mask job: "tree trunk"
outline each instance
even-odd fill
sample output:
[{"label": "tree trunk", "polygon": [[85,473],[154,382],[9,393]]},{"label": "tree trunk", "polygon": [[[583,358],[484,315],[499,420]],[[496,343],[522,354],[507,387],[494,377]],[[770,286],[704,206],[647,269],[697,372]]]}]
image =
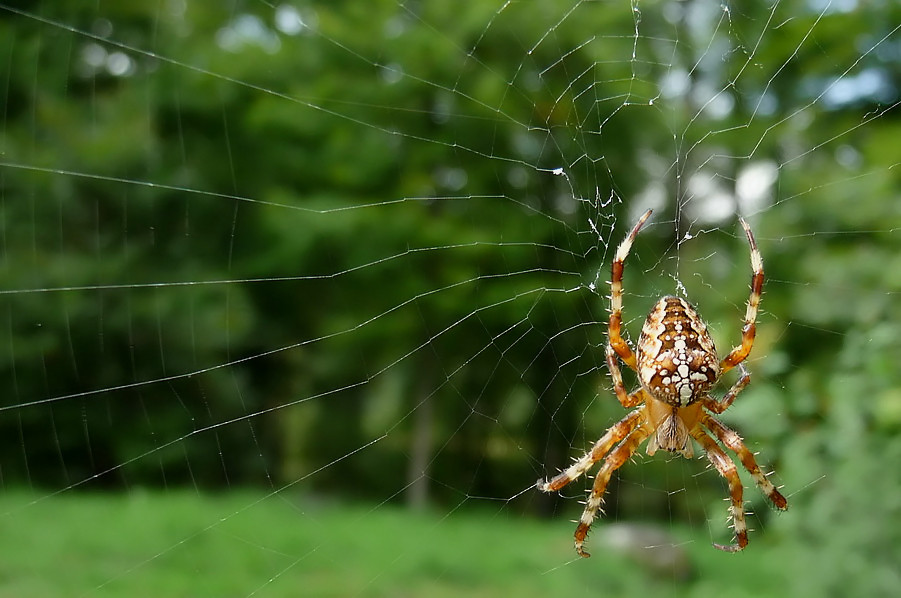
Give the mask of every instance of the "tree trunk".
[{"label": "tree trunk", "polygon": [[430,373],[433,369],[427,365],[423,368],[414,368],[418,379],[415,384],[417,391],[415,397],[418,401],[413,421],[413,428],[411,438],[410,457],[407,478],[406,500],[409,507],[416,510],[422,510],[427,504],[428,500],[429,478],[428,471],[432,456],[432,441],[434,426],[434,398],[431,384],[432,380]]}]

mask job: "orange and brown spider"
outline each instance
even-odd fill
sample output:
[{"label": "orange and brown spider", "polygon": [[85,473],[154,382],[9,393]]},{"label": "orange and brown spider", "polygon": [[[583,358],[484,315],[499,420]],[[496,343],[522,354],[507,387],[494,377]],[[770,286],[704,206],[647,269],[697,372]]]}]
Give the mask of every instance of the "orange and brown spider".
[{"label": "orange and brown spider", "polygon": [[[711,415],[723,413],[750,381],[750,375],[741,364],[751,351],[756,331],[755,323],[764,279],[762,259],[748,224],[740,218],[750,246],[752,273],[751,291],[744,319],[741,344],[720,361],[706,326],[693,306],[680,297],[666,296],[658,301],[646,318],[635,353],[622,335],[623,278],[624,262],[640,229],[651,214],[648,209],[617,249],[612,265],[611,302],[606,359],[617,397],[625,408],[636,408],[608,429],[587,453],[566,470],[549,481],[539,480],[536,487],[545,492],[555,492],[584,474],[598,461],[603,461],[575,532],[575,548],[580,556],[589,557],[583,546],[593,520],[602,504],[606,487],[612,474],[632,456],[644,440],[649,439],[646,452],[651,456],[660,448],[689,458],[693,456],[692,437],[700,444],[711,463],[728,482],[731,500],[730,510],[736,542],[729,545],[713,544],[717,548],[730,552],[742,550],[748,542],[743,501],[743,488],[736,466],[710,434],[736,455],[764,494],[778,509],[785,510],[788,502],[767,478],[738,434]],[[723,374],[738,365],[742,375],[720,401],[713,398],[707,393]],[[617,357],[638,374],[641,387],[630,394],[626,391]]]}]

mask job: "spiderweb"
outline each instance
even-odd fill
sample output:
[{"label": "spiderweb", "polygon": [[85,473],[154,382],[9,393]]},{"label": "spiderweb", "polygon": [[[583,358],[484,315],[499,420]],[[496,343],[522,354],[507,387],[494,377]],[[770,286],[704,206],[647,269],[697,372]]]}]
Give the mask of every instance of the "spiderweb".
[{"label": "spiderweb", "polygon": [[[627,592],[684,588],[705,596],[724,582],[758,595],[793,587],[832,592],[851,576],[878,592],[900,581],[880,545],[894,546],[897,486],[878,464],[899,456],[899,277],[899,9],[888,3],[780,2],[743,6],[706,2],[491,1],[478,3],[379,1],[206,3],[169,0],[146,6],[70,2],[0,3],[0,201],[3,286],[0,307],[3,380],[0,520],[11,546],[0,595],[373,595],[519,592],[522,596],[602,587]],[[533,482],[564,467],[622,415],[603,363],[611,253],[642,211],[655,209],[625,266],[625,327],[634,336],[653,301],[667,292],[688,296],[709,322],[720,351],[737,342],[751,265],[736,215],[744,215],[757,234],[768,276],[756,344],[748,363],[755,380],[726,415],[785,487],[792,510],[777,517],[745,478],[753,531],[742,571],[708,545],[728,539],[723,481],[701,461],[637,456],[611,484],[589,564],[575,558],[570,539],[586,484],[574,483],[557,498],[536,495]],[[873,514],[874,524],[841,524],[849,508]]]}]

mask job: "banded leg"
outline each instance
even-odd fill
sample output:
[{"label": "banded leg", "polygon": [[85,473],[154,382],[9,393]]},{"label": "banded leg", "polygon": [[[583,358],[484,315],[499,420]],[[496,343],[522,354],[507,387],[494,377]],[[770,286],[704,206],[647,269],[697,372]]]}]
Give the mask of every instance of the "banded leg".
[{"label": "banded leg", "polygon": [[738,434],[715,418],[705,413],[701,418],[703,425],[707,427],[719,441],[738,456],[743,466],[751,475],[761,492],[780,510],[786,510],[788,506],[786,499],[773,485],[759,467],[753,455]]},{"label": "banded leg", "polygon": [[691,430],[691,434],[703,447],[710,462],[727,481],[729,486],[731,503],[729,508],[735,534],[736,543],[728,545],[713,543],[715,548],[729,552],[737,552],[745,548],[748,542],[747,527],[744,516],[743,499],[743,487],[736,467],[734,463],[709,435],[704,432],[701,428],[696,426]]},{"label": "banded leg", "polygon": [[596,477],[590,494],[574,535],[574,543],[577,553],[581,556],[587,558],[591,555],[583,549],[583,545],[595,517],[603,502],[603,497],[612,474],[630,459],[641,443],[649,436],[650,432],[646,427],[639,427],[628,436],[625,441],[608,454]]},{"label": "banded leg", "polygon": [[640,389],[631,394],[627,393],[620,368],[616,360],[616,354],[609,342],[606,347],[606,362],[614,384],[614,390],[619,401],[624,407],[629,408],[635,407],[643,402],[642,395],[642,390]]},{"label": "banded leg", "polygon": [[640,422],[642,418],[642,411],[638,409],[628,414],[618,422],[612,426],[608,430],[594,445],[591,450],[580,458],[567,469],[549,481],[539,479],[535,487],[544,492],[556,492],[578,478],[591,468],[596,463],[604,458],[613,446],[619,443],[631,433]]},{"label": "banded leg", "polygon": [[709,397],[704,397],[702,400],[705,408],[716,414],[720,414],[730,407],[737,395],[749,384],[751,377],[750,373],[746,370],[743,364],[739,364],[740,370],[742,375],[730,389],[722,399],[718,401]]},{"label": "banded leg", "polygon": [[762,259],[752,232],[748,224],[743,218],[738,218],[747,236],[750,248],[752,270],[751,291],[746,310],[742,332],[742,341],[740,345],[732,349],[730,353],[720,362],[721,375],[746,359],[752,348],[756,332],[756,321],[764,279],[764,271]]},{"label": "banded leg", "polygon": [[628,235],[617,248],[611,268],[611,310],[608,329],[609,344],[625,363],[633,370],[637,370],[636,357],[627,342],[622,336],[622,325],[623,291],[622,282],[624,266],[624,262],[639,231],[652,212],[649,210],[644,213]]}]

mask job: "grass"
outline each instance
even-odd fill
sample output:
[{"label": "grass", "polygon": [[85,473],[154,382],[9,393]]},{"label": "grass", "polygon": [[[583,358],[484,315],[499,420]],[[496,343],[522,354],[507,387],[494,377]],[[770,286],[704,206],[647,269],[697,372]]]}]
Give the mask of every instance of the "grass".
[{"label": "grass", "polygon": [[34,495],[6,491],[0,497],[0,597],[47,598],[58,596],[266,596],[378,597],[383,596],[510,596],[529,597],[607,595],[717,596],[728,590],[730,597],[778,595],[778,564],[767,549],[765,538],[753,537],[751,548],[740,555],[727,555],[710,548],[707,537],[697,537],[697,530],[666,530],[686,540],[685,548],[694,568],[694,576],[682,582],[673,574],[650,571],[637,562],[602,547],[603,524],[592,537],[592,559],[577,559],[571,549],[572,526],[562,517],[549,522],[463,509],[447,513],[412,513],[394,505],[350,506],[318,501],[292,501],[286,498],[238,491],[206,495],[188,491],[117,494],[65,494],[37,499]]}]

